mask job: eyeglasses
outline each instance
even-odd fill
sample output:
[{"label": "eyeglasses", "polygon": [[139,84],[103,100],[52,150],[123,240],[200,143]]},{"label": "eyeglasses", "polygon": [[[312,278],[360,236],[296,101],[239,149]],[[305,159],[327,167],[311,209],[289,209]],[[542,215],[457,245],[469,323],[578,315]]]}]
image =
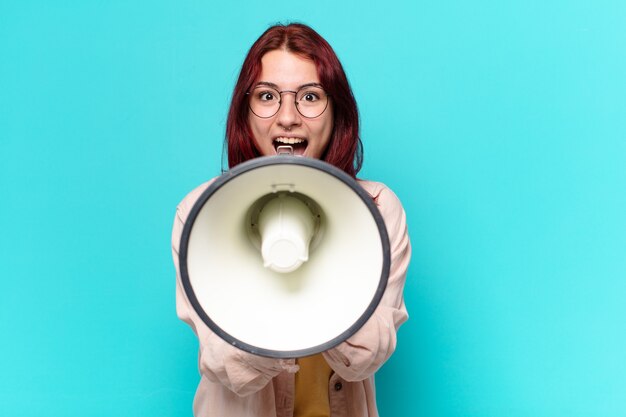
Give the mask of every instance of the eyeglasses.
[{"label": "eyeglasses", "polygon": [[249,106],[251,111],[257,116],[261,118],[270,118],[277,114],[282,104],[282,95],[286,93],[294,94],[296,110],[305,118],[315,118],[321,115],[326,109],[328,105],[328,94],[318,85],[303,86],[298,91],[288,90],[279,91],[272,87],[265,85],[258,85],[251,91],[246,93],[249,97]]}]

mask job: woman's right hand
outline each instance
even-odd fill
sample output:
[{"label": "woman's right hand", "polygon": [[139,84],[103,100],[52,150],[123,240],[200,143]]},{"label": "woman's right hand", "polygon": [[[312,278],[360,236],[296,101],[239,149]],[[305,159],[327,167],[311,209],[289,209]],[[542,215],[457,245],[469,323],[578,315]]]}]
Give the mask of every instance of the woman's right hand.
[{"label": "woman's right hand", "polygon": [[278,359],[259,356],[241,350],[229,344],[207,328],[201,341],[199,365],[201,373],[211,381],[219,383],[240,396],[245,396],[257,392],[267,385],[275,376],[284,371],[295,373],[298,369],[294,359]]}]

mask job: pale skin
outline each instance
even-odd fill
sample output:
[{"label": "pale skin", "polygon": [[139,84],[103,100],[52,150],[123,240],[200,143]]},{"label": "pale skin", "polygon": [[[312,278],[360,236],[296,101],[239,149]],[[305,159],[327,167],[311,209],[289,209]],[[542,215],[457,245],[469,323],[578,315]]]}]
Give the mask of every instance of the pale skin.
[{"label": "pale skin", "polygon": [[[319,159],[327,148],[333,128],[333,113],[332,102],[328,103],[326,110],[319,116],[315,118],[305,118],[297,110],[295,104],[295,98],[293,94],[282,94],[282,104],[277,114],[267,119],[261,118],[249,111],[248,120],[255,142],[256,147],[263,156],[277,155],[276,147],[280,144],[291,144],[295,155]],[[314,62],[282,49],[267,52],[261,59],[262,69],[257,85],[263,83],[275,86],[280,91],[288,90],[296,91],[303,86],[320,82]]]}]

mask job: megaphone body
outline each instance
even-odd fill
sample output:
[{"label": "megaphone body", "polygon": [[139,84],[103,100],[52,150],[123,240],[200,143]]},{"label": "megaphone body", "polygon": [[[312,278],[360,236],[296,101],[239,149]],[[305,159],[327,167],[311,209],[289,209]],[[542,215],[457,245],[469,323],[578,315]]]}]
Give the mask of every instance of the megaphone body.
[{"label": "megaphone body", "polygon": [[274,358],[294,358],[312,355],[332,348],[358,331],[374,312],[386,288],[390,265],[389,241],[383,219],[372,198],[355,180],[340,170],[320,160],[290,156],[259,157],[239,165],[213,181],[195,202],[184,225],[179,245],[179,266],[184,292],[195,312],[210,329],[230,344],[251,353]]}]

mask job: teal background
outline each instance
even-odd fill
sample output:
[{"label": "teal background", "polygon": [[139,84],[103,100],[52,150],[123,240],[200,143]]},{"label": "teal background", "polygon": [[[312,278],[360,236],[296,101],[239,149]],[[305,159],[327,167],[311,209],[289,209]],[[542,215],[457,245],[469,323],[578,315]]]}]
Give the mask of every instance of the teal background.
[{"label": "teal background", "polygon": [[414,252],[405,292],[411,319],[400,329],[398,351],[377,375],[379,409],[383,416],[478,417],[625,416],[626,408],[626,3],[620,0],[492,1],[279,2],[125,1],[0,1],[0,416],[189,416],[197,380],[197,342],[190,329],[175,317],[174,278],[169,242],[175,206],[190,189],[220,172],[223,134],[230,94],[247,48],[272,22],[302,21],[311,25],[330,41],[345,66],[360,107],[366,160],[360,176],[385,182],[401,197],[407,211]]}]

